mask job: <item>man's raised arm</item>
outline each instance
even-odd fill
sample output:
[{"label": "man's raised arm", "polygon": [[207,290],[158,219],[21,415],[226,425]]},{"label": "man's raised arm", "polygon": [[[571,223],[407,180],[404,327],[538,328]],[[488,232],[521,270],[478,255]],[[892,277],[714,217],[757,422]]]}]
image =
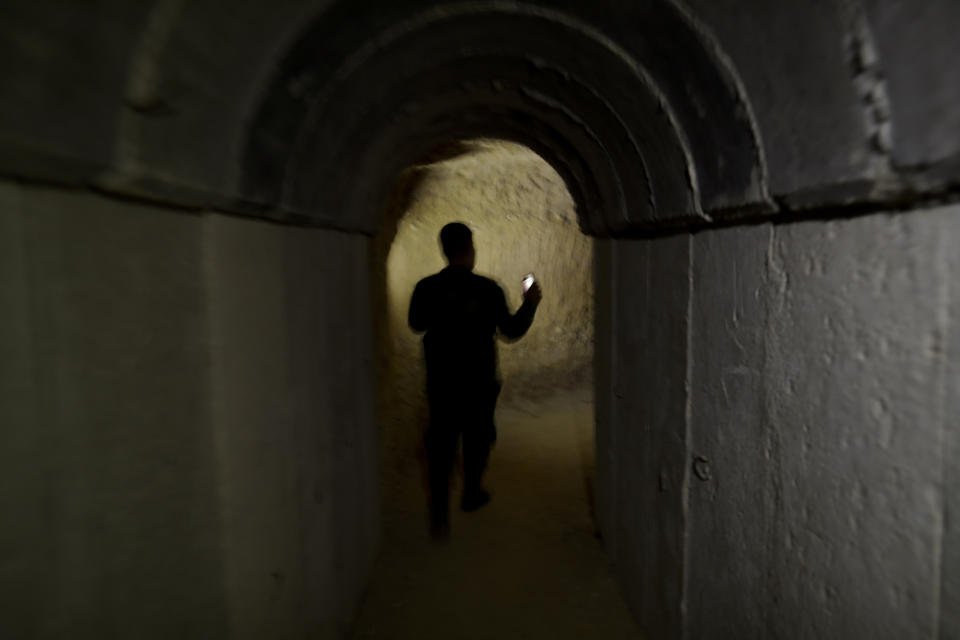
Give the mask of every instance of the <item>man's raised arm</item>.
[{"label": "man's raised arm", "polygon": [[498,327],[502,335],[509,339],[518,339],[526,333],[531,325],[538,305],[542,298],[542,293],[538,283],[534,283],[524,295],[524,300],[517,312],[511,315],[507,307],[502,291],[499,292],[499,305],[501,310],[499,314]]}]

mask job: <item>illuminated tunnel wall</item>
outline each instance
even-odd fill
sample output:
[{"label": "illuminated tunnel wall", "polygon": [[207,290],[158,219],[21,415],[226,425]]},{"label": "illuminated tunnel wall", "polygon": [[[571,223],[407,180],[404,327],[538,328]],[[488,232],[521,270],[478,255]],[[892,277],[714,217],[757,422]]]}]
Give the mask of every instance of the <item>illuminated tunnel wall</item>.
[{"label": "illuminated tunnel wall", "polygon": [[543,159],[522,145],[486,140],[459,145],[460,155],[414,169],[407,182],[405,197],[395,202],[393,217],[400,216],[395,227],[379,238],[382,287],[378,368],[380,382],[380,411],[384,446],[400,457],[395,460],[401,466],[418,443],[427,416],[421,338],[407,326],[408,301],[418,280],[446,266],[438,240],[439,231],[446,222],[463,221],[473,229],[477,256],[476,272],[494,278],[504,290],[512,312],[521,304],[520,280],[526,272],[534,272],[545,292],[530,332],[518,342],[499,341],[500,368],[504,381],[501,403],[521,397],[536,399],[591,383],[593,348],[593,271],[591,239],[579,230],[572,200],[560,176]]}]

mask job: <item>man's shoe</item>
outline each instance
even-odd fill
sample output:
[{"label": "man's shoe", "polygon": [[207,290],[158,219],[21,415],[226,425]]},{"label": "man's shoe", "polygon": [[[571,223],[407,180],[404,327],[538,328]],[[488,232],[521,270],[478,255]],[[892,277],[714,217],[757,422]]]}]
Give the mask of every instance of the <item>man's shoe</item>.
[{"label": "man's shoe", "polygon": [[475,511],[488,504],[491,498],[490,494],[486,490],[480,489],[479,490],[467,493],[465,493],[462,499],[461,504],[462,511],[467,512]]}]

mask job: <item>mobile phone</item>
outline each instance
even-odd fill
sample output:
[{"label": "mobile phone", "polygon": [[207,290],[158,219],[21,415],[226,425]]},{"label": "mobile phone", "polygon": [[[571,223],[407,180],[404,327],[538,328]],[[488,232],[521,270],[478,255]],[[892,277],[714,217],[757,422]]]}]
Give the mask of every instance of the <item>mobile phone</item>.
[{"label": "mobile phone", "polygon": [[527,293],[534,283],[535,282],[535,278],[533,273],[529,273],[524,277],[522,281],[523,293]]}]

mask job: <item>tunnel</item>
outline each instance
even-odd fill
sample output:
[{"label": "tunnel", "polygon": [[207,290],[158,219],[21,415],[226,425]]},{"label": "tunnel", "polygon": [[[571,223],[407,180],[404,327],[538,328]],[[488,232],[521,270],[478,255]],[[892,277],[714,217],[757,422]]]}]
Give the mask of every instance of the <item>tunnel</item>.
[{"label": "tunnel", "polygon": [[[641,638],[960,638],[960,534],[957,526],[960,392],[959,290],[960,84],[950,62],[960,54],[960,6],[950,0],[828,0],[813,4],[799,0],[452,0],[124,1],[13,0],[0,7],[0,252],[0,506],[0,638],[347,638],[372,619],[366,605],[380,588],[394,507],[384,486],[392,454],[383,344],[389,311],[387,260],[426,172],[469,158],[479,145],[532,154],[554,173],[570,204],[564,222],[591,254],[589,366],[565,371],[589,395],[591,537],[604,586],[593,613],[617,601]],[[457,522],[448,550],[488,525],[507,489],[476,520]],[[514,390],[560,387],[556,373],[518,371]],[[565,332],[574,322],[556,309],[536,321]],[[528,618],[501,637],[536,637],[538,628]],[[378,628],[378,637],[405,637],[402,630]],[[516,296],[515,273],[501,283]]]},{"label": "tunnel", "polygon": [[[380,548],[350,637],[483,638],[505,634],[520,637],[636,637],[636,629],[609,573],[597,533],[593,501],[594,462],[593,339],[593,255],[591,239],[579,229],[572,199],[557,171],[527,147],[499,140],[470,140],[445,147],[403,173],[388,206],[385,229],[374,239],[375,268],[375,346],[382,517]],[[467,435],[452,477],[450,538],[427,536],[430,459],[423,426],[431,421],[422,340],[407,323],[416,282],[446,267],[437,233],[451,219],[470,225],[476,252],[475,270],[502,286],[510,310],[520,307],[522,277],[535,264],[535,278],[546,293],[530,327],[520,339],[498,341],[500,387],[495,422],[495,441],[483,484],[493,495],[493,505],[474,514],[457,508],[465,489],[468,452]]]},{"label": "tunnel", "polygon": [[409,328],[408,317],[411,295],[418,281],[447,266],[438,238],[441,227],[452,221],[461,221],[471,228],[477,253],[476,272],[488,275],[504,289],[508,309],[516,310],[521,305],[522,277],[538,266],[534,276],[544,289],[551,291],[538,313],[544,322],[535,322],[521,340],[500,340],[497,365],[502,383],[498,398],[503,402],[538,401],[558,394],[582,392],[592,404],[593,378],[593,253],[591,240],[578,227],[573,202],[562,179],[551,166],[527,147],[498,140],[458,141],[455,152],[439,161],[415,165],[400,181],[388,206],[386,229],[374,239],[374,299],[376,374],[381,446],[398,449],[399,465],[412,456],[422,437],[422,426],[429,418],[422,336]]}]

